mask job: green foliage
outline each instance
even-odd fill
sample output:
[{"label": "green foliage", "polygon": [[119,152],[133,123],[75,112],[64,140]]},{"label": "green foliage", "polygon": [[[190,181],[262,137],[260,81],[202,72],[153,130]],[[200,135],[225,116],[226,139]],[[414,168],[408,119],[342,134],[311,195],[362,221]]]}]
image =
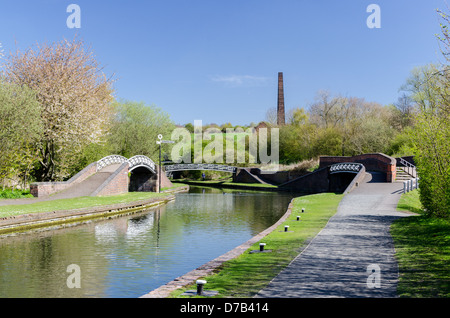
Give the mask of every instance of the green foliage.
[{"label": "green foliage", "polygon": [[194,133],[194,127],[192,123],[188,123],[184,126],[190,133]]},{"label": "green foliage", "polygon": [[20,175],[26,175],[31,168],[33,163],[37,159],[36,145],[42,133],[42,124],[40,116],[41,111],[41,107],[35,97],[34,92],[26,87],[0,81],[0,181],[12,180]]},{"label": "green foliage", "polygon": [[386,154],[395,158],[407,156],[412,156],[414,153],[414,138],[413,131],[412,127],[407,127],[401,132],[396,134],[394,138],[389,141],[389,145],[386,149]]},{"label": "green foliage", "polygon": [[420,116],[416,127],[417,149],[415,159],[417,166],[417,171],[420,178],[420,194],[421,200],[428,213],[441,217],[446,217],[450,216],[450,126],[450,120],[447,120],[440,116]]},{"label": "green foliage", "polygon": [[111,149],[111,145],[105,141],[97,143],[92,143],[87,145],[82,148],[81,152],[77,153],[73,153],[73,155],[76,160],[74,160],[74,164],[70,166],[69,171],[69,176],[73,176],[80,171],[93,162],[97,161],[101,159],[106,156],[114,154]]},{"label": "green foliage", "polygon": [[11,199],[28,198],[32,198],[33,196],[30,192],[29,190],[25,190],[9,189],[3,189],[5,190],[0,190],[0,198],[3,199]]},{"label": "green foliage", "polygon": [[315,127],[306,122],[301,124],[291,124],[280,127],[279,134],[279,153],[280,163],[287,164],[308,159],[315,155],[313,152],[313,145],[310,141],[313,139]]},{"label": "green foliage", "polygon": [[[102,68],[96,60],[90,49],[85,47],[84,42],[79,40],[75,37],[71,42],[64,40],[50,44],[46,43],[37,44],[23,51],[17,50],[10,54],[3,65],[3,74],[8,81],[21,87],[26,86],[32,89],[37,100],[41,106],[40,119],[43,130],[42,135],[34,145],[38,150],[38,161],[33,172],[35,178],[39,181],[56,181],[67,177],[68,171],[76,158],[73,154],[81,151],[82,147],[90,143],[98,141],[99,137],[104,135],[110,113],[110,103],[112,99],[112,79],[102,74]],[[27,117],[36,117],[34,113]]]},{"label": "green foliage", "polygon": [[407,82],[407,88],[411,91],[412,96],[419,108],[419,112],[415,117],[415,125],[412,136],[415,149],[415,160],[418,174],[420,178],[420,198],[423,206],[429,215],[441,217],[448,217],[450,212],[450,104],[448,99],[450,86],[450,81],[445,72],[440,72],[435,65],[428,65],[424,67],[415,69]]},{"label": "green foliage", "polygon": [[313,144],[313,153],[316,155],[320,155],[322,154],[334,156],[341,155],[342,153],[343,136],[334,128],[327,128],[323,129],[319,129]]},{"label": "green foliage", "polygon": [[[156,143],[159,134],[163,134],[163,139],[169,140],[172,132],[175,127],[174,123],[170,120],[169,115],[159,108],[154,105],[150,106],[143,103],[127,101],[116,102],[114,106],[115,110],[115,115],[112,121],[107,142],[109,143],[111,152],[129,158],[135,155],[145,155],[152,159],[156,162],[159,157],[159,147]],[[169,144],[163,144],[162,149],[162,154],[170,152]]]}]

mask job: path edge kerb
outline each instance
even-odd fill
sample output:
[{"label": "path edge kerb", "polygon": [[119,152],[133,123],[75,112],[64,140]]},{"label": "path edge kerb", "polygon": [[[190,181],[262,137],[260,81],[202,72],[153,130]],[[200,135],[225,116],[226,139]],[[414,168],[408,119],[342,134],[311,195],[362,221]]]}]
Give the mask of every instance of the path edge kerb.
[{"label": "path edge kerb", "polygon": [[48,227],[54,225],[84,221],[95,218],[108,217],[126,214],[134,213],[143,209],[155,207],[169,202],[175,199],[174,193],[187,191],[190,187],[184,186],[167,192],[167,196],[160,198],[152,198],[131,202],[85,208],[68,210],[64,210],[36,213],[32,213],[0,218],[0,235],[16,232],[20,232],[39,228]]},{"label": "path edge kerb", "polygon": [[198,279],[209,275],[212,273],[225,262],[233,259],[244,253],[249,248],[254,244],[269,234],[287,219],[291,214],[293,206],[293,201],[297,198],[292,198],[285,213],[278,221],[268,228],[259,233],[247,241],[224,254],[175,279],[172,281],[153,290],[148,293],[141,296],[138,298],[167,298],[170,294],[172,292],[176,290],[187,286],[194,283]]}]

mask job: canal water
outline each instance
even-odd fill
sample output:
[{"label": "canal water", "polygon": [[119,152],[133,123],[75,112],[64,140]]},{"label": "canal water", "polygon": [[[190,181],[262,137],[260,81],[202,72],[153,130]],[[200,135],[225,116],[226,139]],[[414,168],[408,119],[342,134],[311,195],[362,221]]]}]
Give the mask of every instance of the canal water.
[{"label": "canal water", "polygon": [[289,203],[293,196],[287,193],[269,192],[257,192],[191,187],[189,193],[178,193],[174,201],[161,207],[140,212],[131,216],[99,221],[67,228],[0,237],[0,297],[29,297],[46,298],[99,297],[103,298],[116,297],[139,297],[229,251],[275,223],[285,213]]}]

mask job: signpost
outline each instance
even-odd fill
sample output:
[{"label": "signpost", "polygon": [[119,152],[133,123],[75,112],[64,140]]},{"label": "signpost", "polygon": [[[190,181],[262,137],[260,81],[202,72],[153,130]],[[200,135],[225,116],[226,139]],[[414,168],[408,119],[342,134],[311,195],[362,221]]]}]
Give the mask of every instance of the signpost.
[{"label": "signpost", "polygon": [[162,140],[163,136],[160,134],[159,133],[158,138],[159,140],[155,142],[159,145],[159,173],[158,177],[159,183],[159,194],[161,191],[161,144],[166,143],[174,143],[174,141],[166,140]]}]

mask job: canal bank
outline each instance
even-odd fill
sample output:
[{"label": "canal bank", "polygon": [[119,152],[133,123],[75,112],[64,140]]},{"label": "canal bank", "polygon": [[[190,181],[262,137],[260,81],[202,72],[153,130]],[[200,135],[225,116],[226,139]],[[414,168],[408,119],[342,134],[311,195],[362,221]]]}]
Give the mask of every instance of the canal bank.
[{"label": "canal bank", "polygon": [[143,210],[163,205],[175,199],[174,193],[186,192],[190,189],[186,184],[163,191],[160,196],[136,201],[75,209],[68,209],[43,212],[30,213],[8,216],[0,218],[0,235],[4,235],[46,228],[61,228],[84,223],[96,219],[105,219],[133,214]]},{"label": "canal bank", "polygon": [[[190,187],[189,193],[178,193],[175,200],[155,208],[148,209],[129,216],[98,220],[75,226],[53,230],[31,231],[24,235],[5,236],[0,239],[0,279],[2,283],[0,290],[0,297],[42,297],[46,298],[61,297],[69,298],[92,297],[108,298],[113,297],[129,297],[136,298],[216,258],[240,245],[271,226],[283,216],[293,196],[285,193],[232,190],[222,191],[217,189]],[[73,289],[65,287],[68,275],[66,268],[71,264],[77,264],[81,271],[81,288]]]},{"label": "canal bank", "polygon": [[[308,243],[326,224],[329,218],[336,213],[338,205],[343,195],[331,193],[323,193],[293,198],[285,212],[276,222],[247,241],[226,253],[140,297],[143,298],[166,298],[185,297],[181,295],[186,289],[195,289],[194,283],[198,279],[207,279],[207,284],[204,289],[220,291],[218,297],[250,297],[255,294],[277,273],[290,263]],[[266,243],[266,249],[271,251],[266,253],[250,253],[251,251],[258,250],[260,241]],[[287,225],[289,230],[285,231]]]},{"label": "canal bank", "polygon": [[[227,181],[214,181],[216,180],[208,181],[195,181],[183,180],[182,183],[193,186],[203,187],[207,187],[223,189],[245,190],[254,191],[287,191],[282,189],[277,186],[273,185],[252,183],[235,183]],[[175,185],[177,182],[176,180],[171,180]]]},{"label": "canal bank", "polygon": [[[380,182],[376,178],[376,174],[367,173],[363,183],[357,189],[346,195],[341,195],[334,205],[333,212],[326,217],[321,217],[323,226],[316,226],[315,233],[311,232],[310,239],[297,240],[292,236],[309,228],[296,226],[306,224],[307,217],[318,214],[322,209],[317,203],[321,201],[329,201],[328,194],[312,195],[294,199],[287,212],[287,217],[260,242],[264,242],[272,253],[249,253],[258,248],[256,244],[247,246],[241,251],[236,250],[235,256],[219,264],[207,263],[210,267],[203,277],[200,271],[189,272],[184,278],[190,278],[193,283],[182,286],[175,281],[142,297],[193,297],[182,295],[188,289],[195,290],[195,279],[206,280],[205,290],[218,292],[216,297],[244,298],[248,297],[265,298],[343,297],[345,298],[368,297],[372,298],[397,297],[397,286],[399,271],[395,256],[395,251],[390,232],[390,226],[393,221],[412,214],[396,211],[398,201],[402,193],[401,184]],[[289,254],[293,257],[288,261],[281,261],[279,256]],[[282,226],[289,226],[289,234],[282,230]],[[306,206],[306,213],[302,214],[299,209]],[[172,287],[171,291],[165,291],[168,287]],[[290,249],[292,253],[285,252]]]},{"label": "canal bank", "polygon": [[141,298],[167,298],[175,291],[181,288],[184,288],[194,283],[198,279],[212,274],[226,262],[236,258],[250,248],[254,244],[262,239],[281,224],[291,215],[293,204],[293,199],[289,205],[285,214],[274,224],[265,230],[256,235],[244,243],[224,254],[187,273],[160,287],[140,297]]}]

